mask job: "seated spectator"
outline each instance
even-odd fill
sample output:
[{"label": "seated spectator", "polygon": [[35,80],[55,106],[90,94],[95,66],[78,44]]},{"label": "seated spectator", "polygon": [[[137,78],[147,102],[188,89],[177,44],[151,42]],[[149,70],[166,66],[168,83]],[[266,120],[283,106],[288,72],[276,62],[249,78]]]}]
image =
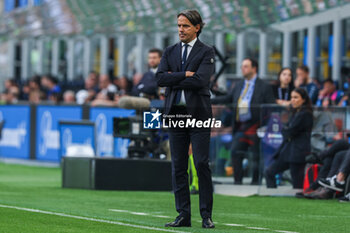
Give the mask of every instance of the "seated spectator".
[{"label": "seated spectator", "polygon": [[119,95],[129,95],[131,92],[132,83],[126,76],[122,76],[122,77],[115,79],[115,85],[117,86]]},{"label": "seated spectator", "polygon": [[[318,154],[313,154],[307,157],[307,162],[310,163],[322,164],[318,173],[317,177],[315,181],[310,183],[310,186],[301,193],[297,193],[298,197],[303,196],[309,198],[314,198],[314,196],[318,196],[318,198],[324,198],[328,197],[329,192],[324,192],[324,190],[320,190],[319,180],[323,179],[329,176],[329,174],[333,174],[335,172],[331,172],[331,168],[334,160],[339,160],[339,157],[344,155],[349,148],[350,148],[350,144],[345,140],[338,140],[333,143],[330,147]],[[320,195],[320,191],[322,191],[322,195]]]},{"label": "seated spectator", "polygon": [[43,101],[47,99],[47,96],[46,98],[45,93],[40,90],[32,90],[34,91],[30,91],[29,96],[29,102],[32,103],[38,104]]},{"label": "seated spectator", "polygon": [[316,106],[324,106],[322,107],[334,106],[338,105],[344,95],[343,91],[337,90],[336,91],[336,87],[333,81],[334,80],[328,79],[326,80],[325,80],[323,85],[323,89],[320,90]]},{"label": "seated spectator", "polygon": [[99,73],[95,71],[90,71],[88,77],[88,79],[90,79],[92,83],[92,87],[97,93],[99,89]]},{"label": "seated spectator", "polygon": [[295,87],[299,87],[304,88],[307,92],[311,100],[312,104],[316,104],[317,99],[318,97],[318,93],[319,91],[317,86],[313,83],[311,78],[309,76],[309,68],[306,66],[302,65],[297,68],[296,73],[297,75],[295,83]]},{"label": "seated spectator", "polygon": [[274,95],[276,99],[277,104],[284,106],[286,106],[290,105],[291,93],[293,89],[293,77],[292,70],[289,68],[282,68],[278,74],[277,85],[273,87]]},{"label": "seated spectator", "polygon": [[153,99],[157,97],[157,93],[158,87],[155,77],[155,72],[156,74],[162,55],[162,51],[158,49],[154,48],[154,49],[149,50],[148,57],[148,65],[149,69],[150,70],[145,73],[144,74],[139,82],[135,84],[132,90],[132,95],[135,96],[145,97],[149,99]]},{"label": "seated spectator", "polygon": [[107,93],[116,93],[117,91],[117,87],[113,84],[112,83],[110,77],[108,75],[104,74],[105,75],[101,75],[99,79],[99,90],[100,88],[99,95],[100,93],[102,94],[106,96],[107,96]]},{"label": "seated spectator", "polygon": [[6,81],[5,79],[4,88],[5,86],[5,91],[10,89],[10,87],[14,86],[18,86],[15,80],[16,79],[7,79]]},{"label": "seated spectator", "polygon": [[63,97],[63,102],[66,103],[72,104],[75,103],[75,95],[74,91],[70,90],[68,90],[64,92]]},{"label": "seated spectator", "polygon": [[18,86],[10,86],[5,92],[4,99],[5,97],[4,102],[7,104],[13,104],[18,103],[19,98],[20,94],[20,91]]},{"label": "seated spectator", "polygon": [[92,101],[95,97],[97,93],[97,91],[95,87],[94,86],[94,79],[89,76],[85,79],[84,86],[85,89],[79,90],[76,94],[76,99],[78,104],[85,104]]},{"label": "seated spectator", "polygon": [[58,80],[54,77],[50,75],[46,75],[42,77],[41,82],[42,87],[46,90],[46,95],[48,100],[55,102],[59,101],[59,98],[61,93],[61,89],[59,85],[58,84]]},{"label": "seated spectator", "polygon": [[315,191],[309,194],[305,194],[305,197],[315,199],[332,199],[335,195],[335,191],[343,192],[345,187],[345,181],[350,171],[350,154],[349,150],[345,151],[341,151],[336,154],[333,160],[328,174],[326,178],[322,178],[318,179],[318,183],[322,186]]},{"label": "seated spectator", "polygon": [[296,88],[291,92],[292,117],[287,126],[282,129],[283,141],[281,145],[274,156],[275,160],[270,166],[265,169],[265,173],[266,183],[268,188],[277,188],[275,175],[289,169],[290,169],[292,178],[293,188],[302,190],[303,186],[305,163],[305,157],[311,152],[311,143],[310,141],[313,122],[313,118],[311,101],[306,91],[301,88]]}]

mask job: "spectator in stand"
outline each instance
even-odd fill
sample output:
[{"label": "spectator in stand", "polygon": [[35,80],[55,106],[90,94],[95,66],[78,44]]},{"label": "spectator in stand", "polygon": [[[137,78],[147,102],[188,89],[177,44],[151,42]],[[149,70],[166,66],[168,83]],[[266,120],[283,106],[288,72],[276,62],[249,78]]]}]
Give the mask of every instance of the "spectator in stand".
[{"label": "spectator in stand", "polygon": [[162,51],[158,49],[154,48],[149,50],[148,57],[148,61],[149,71],[148,71],[143,75],[141,80],[137,83],[137,85],[133,87],[132,91],[132,95],[135,96],[145,97],[151,100],[156,98],[157,96],[158,86],[155,78],[155,74],[157,71],[162,55]]},{"label": "spectator in stand", "polygon": [[29,87],[30,91],[34,91],[42,89],[41,88],[41,77],[39,76],[33,76],[29,81]]},{"label": "spectator in stand", "polygon": [[132,82],[126,77],[128,76],[122,76],[122,77],[115,79],[115,81],[114,83],[117,87],[119,91],[118,92],[119,96],[128,95],[131,93]]},{"label": "spectator in stand", "polygon": [[54,77],[50,75],[46,75],[42,77],[41,82],[42,87],[46,90],[46,95],[48,100],[55,102],[58,102],[60,98],[61,93],[61,89],[59,85],[58,84],[58,80]]},{"label": "spectator in stand", "polygon": [[334,80],[328,79],[326,80],[325,80],[323,85],[323,89],[320,90],[318,98],[316,105],[320,107],[321,106],[325,107],[332,106],[337,106],[340,102],[343,96],[344,96],[344,92],[339,90],[336,90],[336,87],[333,81]]},{"label": "spectator in stand", "polygon": [[88,77],[90,80],[91,78],[93,88],[96,92],[97,93],[99,89],[99,73],[95,71],[90,71]]},{"label": "spectator in stand", "polygon": [[313,83],[311,78],[309,76],[309,69],[307,66],[303,65],[297,68],[296,73],[297,75],[295,83],[295,87],[299,87],[304,88],[307,92],[311,100],[312,104],[316,104],[317,99],[318,97],[318,93],[319,91],[317,86]]},{"label": "spectator in stand", "polygon": [[104,74],[105,75],[101,75],[99,79],[99,88],[100,90],[98,94],[101,94],[107,96],[108,93],[113,93],[113,94],[117,92],[117,87],[113,84],[112,83],[110,77],[108,75]]},{"label": "spectator in stand", "polygon": [[29,83],[28,81],[24,81],[22,84],[20,95],[20,100],[22,100],[27,101],[29,98],[29,91],[30,93]]},{"label": "spectator in stand", "polygon": [[292,70],[289,68],[282,68],[278,74],[277,85],[273,87],[274,95],[276,99],[277,104],[284,106],[286,106],[290,105],[291,93],[294,88],[293,87],[293,77]]},{"label": "spectator in stand", "polygon": [[76,93],[76,100],[78,104],[85,104],[92,101],[95,97],[97,93],[97,91],[95,87],[94,78],[93,78],[89,75],[85,80],[84,89],[80,90]]},{"label": "spectator in stand", "polygon": [[63,97],[63,102],[66,103],[71,104],[75,103],[75,95],[74,91],[70,90],[68,90],[64,92]]},{"label": "spectator in stand", "polygon": [[292,91],[291,102],[293,114],[287,126],[282,129],[283,141],[281,145],[274,156],[275,160],[270,166],[265,169],[265,173],[266,183],[268,188],[276,188],[276,175],[290,168],[292,178],[293,188],[298,189],[302,189],[303,187],[305,163],[305,159],[311,150],[311,134],[313,122],[313,112],[310,99],[305,89],[301,88],[297,88]]},{"label": "spectator in stand", "polygon": [[30,91],[29,96],[29,102],[32,103],[38,104],[43,101],[47,99],[45,95],[45,93],[40,90],[32,90],[34,91]]},{"label": "spectator in stand", "polygon": [[20,90],[18,86],[16,85],[14,86],[10,86],[6,91],[5,89],[4,98],[4,102],[7,104],[13,104],[18,103],[19,98],[20,94]]},{"label": "spectator in stand", "polygon": [[14,86],[18,86],[15,80],[16,79],[8,79],[4,81],[6,82],[4,84],[5,88],[5,91],[10,89],[10,87]]}]

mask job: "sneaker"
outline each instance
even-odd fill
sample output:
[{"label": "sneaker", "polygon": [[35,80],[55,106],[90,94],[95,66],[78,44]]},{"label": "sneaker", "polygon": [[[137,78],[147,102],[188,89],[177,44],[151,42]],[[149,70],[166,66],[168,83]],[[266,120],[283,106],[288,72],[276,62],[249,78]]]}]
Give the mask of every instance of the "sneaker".
[{"label": "sneaker", "polygon": [[336,180],[336,176],[333,176],[333,177],[325,179],[321,179],[317,182],[324,187],[337,191],[341,192],[343,191],[345,186],[345,182],[339,182]]},{"label": "sneaker", "polygon": [[340,198],[339,197],[339,202],[342,202],[347,203],[345,202],[350,202],[350,193],[349,193],[344,196]]}]

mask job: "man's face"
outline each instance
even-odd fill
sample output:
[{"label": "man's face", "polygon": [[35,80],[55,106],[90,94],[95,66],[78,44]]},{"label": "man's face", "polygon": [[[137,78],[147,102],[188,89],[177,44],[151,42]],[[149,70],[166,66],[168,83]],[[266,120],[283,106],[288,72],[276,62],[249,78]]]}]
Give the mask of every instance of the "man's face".
[{"label": "man's face", "polygon": [[151,52],[153,53],[149,53],[148,56],[148,64],[150,68],[154,68],[158,67],[158,66],[160,62],[161,58],[157,52]]},{"label": "man's face", "polygon": [[101,75],[99,82],[99,85],[100,89],[104,89],[108,87],[109,83],[109,77],[106,75]]},{"label": "man's face", "polygon": [[250,60],[246,59],[244,60],[243,61],[241,67],[242,75],[246,78],[251,78],[255,76],[256,72],[256,68],[251,66],[253,65],[252,64]]},{"label": "man's face", "polygon": [[178,26],[178,30],[180,41],[184,43],[188,43],[190,42],[197,37],[197,34],[196,34],[199,30],[200,29],[200,25],[199,24],[195,26],[191,24],[191,23],[185,16],[181,15],[180,15],[177,20]]},{"label": "man's face", "polygon": [[306,84],[307,82],[308,77],[308,73],[303,70],[298,68],[296,71],[296,76],[297,76],[296,78],[300,80],[301,80],[302,84]]}]

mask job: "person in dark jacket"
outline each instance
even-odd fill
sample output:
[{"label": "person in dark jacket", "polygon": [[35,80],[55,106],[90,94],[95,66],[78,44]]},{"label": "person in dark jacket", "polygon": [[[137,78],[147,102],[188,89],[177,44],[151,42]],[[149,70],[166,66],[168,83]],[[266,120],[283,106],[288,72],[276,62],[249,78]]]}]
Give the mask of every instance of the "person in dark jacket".
[{"label": "person in dark jacket", "polygon": [[141,80],[132,88],[132,95],[135,96],[145,97],[146,98],[153,99],[157,97],[158,86],[157,83],[155,76],[156,73],[162,56],[162,51],[156,48],[154,48],[149,50],[148,55],[148,62],[149,70],[143,75]]},{"label": "person in dark jacket", "polygon": [[311,101],[305,89],[301,88],[297,88],[292,91],[291,98],[291,105],[293,114],[287,126],[282,129],[283,141],[282,145],[280,146],[275,155],[275,161],[270,166],[265,169],[265,173],[266,183],[268,188],[276,188],[276,184],[275,175],[284,171],[290,169],[292,178],[293,188],[302,190],[303,186],[305,164],[305,157],[311,152],[311,134],[313,123],[313,117]]}]

